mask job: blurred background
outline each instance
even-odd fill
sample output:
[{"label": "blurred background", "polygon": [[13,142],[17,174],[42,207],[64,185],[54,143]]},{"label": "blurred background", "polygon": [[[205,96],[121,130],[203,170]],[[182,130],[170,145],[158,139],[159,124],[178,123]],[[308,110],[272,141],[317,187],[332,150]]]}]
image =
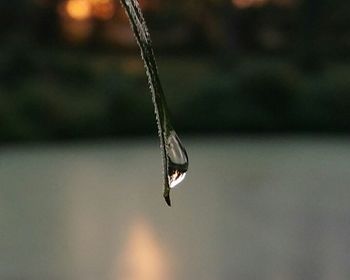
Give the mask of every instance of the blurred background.
[{"label": "blurred background", "polygon": [[350,279],[350,172],[350,143],[348,139],[350,122],[350,1],[341,0],[139,0],[152,36],[163,84],[174,124],[189,152],[190,172],[180,189],[173,192],[174,207],[167,208],[161,197],[162,175],[154,113],[143,65],[126,16],[118,0],[5,0],[0,2],[0,279],[7,280],[94,280],[263,279]]},{"label": "blurred background", "polygon": [[[246,132],[338,132],[347,133],[350,127],[350,57],[350,4],[344,0],[301,1],[293,0],[238,0],[176,1],[140,0],[151,30],[162,79],[176,127],[181,131],[188,133],[228,134]],[[1,27],[0,32],[0,100],[0,142],[19,141],[100,138],[131,135],[154,135],[155,127],[153,114],[144,71],[137,47],[126,17],[118,1],[110,0],[22,0],[18,1],[2,1],[0,12]]]}]

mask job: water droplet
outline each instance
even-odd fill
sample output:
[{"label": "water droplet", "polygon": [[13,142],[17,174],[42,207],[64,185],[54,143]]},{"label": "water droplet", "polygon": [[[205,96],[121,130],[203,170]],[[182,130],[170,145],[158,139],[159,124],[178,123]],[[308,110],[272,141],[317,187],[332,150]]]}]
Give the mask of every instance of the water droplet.
[{"label": "water droplet", "polygon": [[168,137],[166,140],[166,152],[168,160],[168,180],[170,188],[173,188],[179,184],[185,178],[188,167],[188,158],[187,153],[175,131],[171,130]]}]

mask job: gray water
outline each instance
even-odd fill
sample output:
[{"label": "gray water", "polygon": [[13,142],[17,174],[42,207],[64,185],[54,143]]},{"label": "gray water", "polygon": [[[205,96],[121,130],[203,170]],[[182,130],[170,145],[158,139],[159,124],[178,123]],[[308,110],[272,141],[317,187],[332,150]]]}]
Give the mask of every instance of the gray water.
[{"label": "gray water", "polygon": [[213,139],[184,139],[191,154],[191,170],[181,188],[173,190],[173,208],[166,207],[161,195],[162,182],[158,143],[146,140],[106,143],[0,148],[0,280],[161,280],[292,279],[350,279],[350,141],[338,139],[242,139],[218,138]]}]

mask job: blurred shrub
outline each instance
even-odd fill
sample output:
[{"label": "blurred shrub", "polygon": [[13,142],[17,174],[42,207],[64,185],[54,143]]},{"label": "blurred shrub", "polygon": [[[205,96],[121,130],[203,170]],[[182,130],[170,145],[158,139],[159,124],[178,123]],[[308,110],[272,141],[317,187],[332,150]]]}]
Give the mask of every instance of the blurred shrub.
[{"label": "blurred shrub", "polygon": [[296,121],[296,126],[302,127],[306,130],[319,131],[332,131],[347,132],[350,128],[350,84],[348,78],[350,68],[347,67],[339,69],[333,67],[326,71],[317,75],[310,75],[307,79],[303,79],[299,82],[298,93],[298,101],[296,110],[299,115]]},{"label": "blurred shrub", "polygon": [[193,115],[191,119],[194,120],[201,118],[199,122],[208,129],[216,131],[245,130],[272,130],[283,129],[291,123],[290,117],[294,104],[294,100],[296,92],[295,78],[295,74],[291,69],[287,69],[271,65],[250,64],[245,66],[236,68],[229,72],[223,73],[218,73],[212,78],[205,80],[200,93],[193,97],[189,104],[190,110]]},{"label": "blurred shrub", "polygon": [[[209,60],[188,58],[182,61],[168,58],[161,65],[161,74],[175,126],[181,130],[189,132],[216,133],[271,131],[292,131],[347,132],[350,127],[350,86],[348,78],[350,67],[346,65],[335,64],[328,67],[326,71],[303,73],[290,62],[270,59],[242,59],[224,70]],[[156,128],[151,100],[142,65],[130,72],[120,66],[129,59],[82,54],[77,55],[66,52],[56,55],[45,52],[27,54],[17,50],[10,58],[1,58],[5,62],[0,65],[0,141],[29,140],[43,140],[102,137],[122,135],[141,135],[156,132]]]}]

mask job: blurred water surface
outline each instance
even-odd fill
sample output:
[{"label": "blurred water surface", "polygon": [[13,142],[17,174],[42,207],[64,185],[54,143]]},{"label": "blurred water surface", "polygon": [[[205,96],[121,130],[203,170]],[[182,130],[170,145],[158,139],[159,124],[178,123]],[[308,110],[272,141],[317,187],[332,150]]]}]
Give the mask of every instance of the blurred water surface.
[{"label": "blurred water surface", "polygon": [[263,279],[350,279],[350,172],[350,142],[344,139],[304,138],[237,139],[231,138],[185,139],[190,155],[190,171],[183,185],[172,193],[174,207],[168,209],[162,198],[161,164],[157,143],[146,139],[125,142],[1,148],[0,165],[0,279],[7,280],[120,280]]}]

